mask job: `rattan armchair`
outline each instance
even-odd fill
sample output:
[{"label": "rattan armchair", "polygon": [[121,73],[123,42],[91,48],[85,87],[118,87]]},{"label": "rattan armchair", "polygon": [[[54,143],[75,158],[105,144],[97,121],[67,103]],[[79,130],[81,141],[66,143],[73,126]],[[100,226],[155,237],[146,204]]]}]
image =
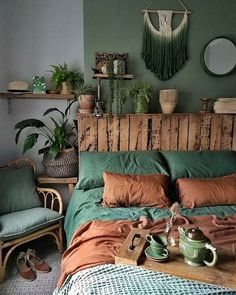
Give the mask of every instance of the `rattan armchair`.
[{"label": "rattan armchair", "polygon": [[[11,236],[4,239],[1,235],[2,226],[5,224],[1,225],[1,215],[0,218],[0,283],[4,280],[6,265],[9,257],[14,250],[19,246],[30,241],[37,239],[44,236],[49,236],[53,237],[58,249],[59,253],[63,252],[63,211],[63,203],[62,198],[59,193],[55,189],[36,187],[38,195],[41,200],[42,208],[44,208],[47,213],[57,214],[57,218],[50,220],[43,224],[34,225],[30,230],[27,230],[16,237],[13,235],[12,239]],[[11,167],[19,168],[26,165],[31,165],[35,174],[35,164],[31,160],[27,159],[22,159],[20,160],[13,161],[2,167],[0,169]],[[30,209],[22,211],[16,213],[19,214],[26,215],[26,219]],[[16,216],[9,218],[11,216],[7,216],[10,221]],[[39,208],[40,212],[44,212],[45,211]],[[37,210],[37,207],[32,209]],[[9,213],[4,216],[12,214]],[[34,223],[36,218],[31,218],[34,219]],[[54,210],[52,212],[48,210]],[[29,220],[26,221],[29,223]],[[58,214],[54,212],[58,212]]]}]

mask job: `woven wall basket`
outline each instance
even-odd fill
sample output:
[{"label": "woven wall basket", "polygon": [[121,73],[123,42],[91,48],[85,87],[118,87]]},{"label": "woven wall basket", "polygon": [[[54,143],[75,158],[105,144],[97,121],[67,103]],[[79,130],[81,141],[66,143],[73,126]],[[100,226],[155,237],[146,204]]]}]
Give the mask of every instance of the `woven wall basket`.
[{"label": "woven wall basket", "polygon": [[73,177],[78,175],[78,157],[77,153],[74,148],[69,148],[59,153],[55,160],[50,159],[49,155],[45,153],[43,159],[42,163],[44,167],[45,171],[48,176],[55,177]]}]

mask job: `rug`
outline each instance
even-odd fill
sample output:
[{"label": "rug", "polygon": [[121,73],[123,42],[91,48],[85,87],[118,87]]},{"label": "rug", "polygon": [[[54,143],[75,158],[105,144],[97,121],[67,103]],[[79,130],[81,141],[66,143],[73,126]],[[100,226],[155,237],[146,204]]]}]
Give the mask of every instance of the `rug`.
[{"label": "rug", "polygon": [[[0,295],[51,295],[56,287],[57,281],[60,275],[60,268],[61,256],[58,252],[56,245],[49,237],[45,238],[42,238],[16,248],[9,258],[7,265],[6,274],[4,282],[0,284]],[[24,280],[20,275],[16,264],[16,260],[18,255],[21,251],[25,251],[29,248],[36,250],[38,256],[46,261],[52,268],[51,272],[47,273],[37,273],[37,279],[31,282]]]}]

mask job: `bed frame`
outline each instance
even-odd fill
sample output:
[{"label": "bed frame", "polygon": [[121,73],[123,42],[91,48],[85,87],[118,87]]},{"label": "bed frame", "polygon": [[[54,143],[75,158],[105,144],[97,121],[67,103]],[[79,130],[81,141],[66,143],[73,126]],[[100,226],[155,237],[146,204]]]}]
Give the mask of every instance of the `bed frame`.
[{"label": "bed frame", "polygon": [[120,118],[115,115],[111,120],[107,114],[101,119],[93,118],[91,114],[78,114],[78,143],[79,151],[114,151],[149,150],[236,150],[236,114],[188,113],[175,113],[170,115],[158,114],[125,114]]}]

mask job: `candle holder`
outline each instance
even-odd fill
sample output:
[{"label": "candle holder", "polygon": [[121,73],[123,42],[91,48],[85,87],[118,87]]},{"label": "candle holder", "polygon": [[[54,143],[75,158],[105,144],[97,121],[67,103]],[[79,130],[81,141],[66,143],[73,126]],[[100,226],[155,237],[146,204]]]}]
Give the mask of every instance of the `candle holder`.
[{"label": "candle holder", "polygon": [[209,103],[211,100],[210,98],[202,98],[200,99],[202,103],[202,111],[201,109],[200,113],[209,113],[208,107]]}]

